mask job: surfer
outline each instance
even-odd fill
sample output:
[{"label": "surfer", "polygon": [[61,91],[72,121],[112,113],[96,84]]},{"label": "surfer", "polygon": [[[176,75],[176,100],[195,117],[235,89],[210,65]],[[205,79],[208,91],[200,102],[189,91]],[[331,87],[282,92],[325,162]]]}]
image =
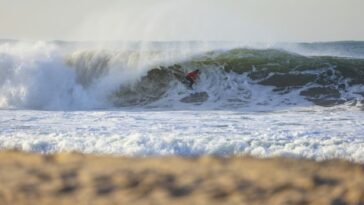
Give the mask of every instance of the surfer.
[{"label": "surfer", "polygon": [[200,73],[200,72],[197,68],[197,70],[190,72],[185,76],[186,80],[190,81],[189,82],[189,87],[192,88],[192,86],[195,82],[195,80],[199,77]]}]

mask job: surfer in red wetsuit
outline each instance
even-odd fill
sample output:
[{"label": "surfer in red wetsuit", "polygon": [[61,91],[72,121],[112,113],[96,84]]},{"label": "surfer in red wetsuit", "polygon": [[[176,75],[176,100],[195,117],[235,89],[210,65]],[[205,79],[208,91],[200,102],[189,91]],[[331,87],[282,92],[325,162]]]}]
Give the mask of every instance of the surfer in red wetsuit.
[{"label": "surfer in red wetsuit", "polygon": [[189,82],[189,87],[192,88],[192,86],[195,82],[195,81],[199,76],[200,72],[198,69],[194,71],[188,73],[185,77]]}]

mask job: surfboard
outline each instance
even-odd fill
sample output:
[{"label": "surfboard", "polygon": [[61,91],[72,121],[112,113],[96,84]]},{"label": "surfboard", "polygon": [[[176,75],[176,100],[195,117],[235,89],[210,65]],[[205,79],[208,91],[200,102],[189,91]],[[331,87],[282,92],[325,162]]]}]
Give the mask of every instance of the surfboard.
[{"label": "surfboard", "polygon": [[180,102],[187,103],[200,103],[204,102],[208,100],[209,96],[207,92],[203,91],[204,92],[196,92],[189,95],[181,99]]}]

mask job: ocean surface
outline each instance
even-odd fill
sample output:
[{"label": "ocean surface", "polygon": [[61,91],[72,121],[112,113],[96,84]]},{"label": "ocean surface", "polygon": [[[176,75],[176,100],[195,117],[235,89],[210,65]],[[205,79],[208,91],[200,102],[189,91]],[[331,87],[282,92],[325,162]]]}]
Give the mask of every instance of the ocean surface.
[{"label": "ocean surface", "polygon": [[[357,162],[364,162],[364,42],[352,42],[248,44],[232,42],[32,42],[9,40],[0,40],[0,149],[17,149],[45,153],[66,151],[133,156],[175,155],[184,156],[196,156],[210,154],[224,156],[251,154],[260,157],[283,156],[321,160],[336,158],[348,159]],[[192,89],[187,88],[184,82],[184,74],[198,68],[203,73]]]}]

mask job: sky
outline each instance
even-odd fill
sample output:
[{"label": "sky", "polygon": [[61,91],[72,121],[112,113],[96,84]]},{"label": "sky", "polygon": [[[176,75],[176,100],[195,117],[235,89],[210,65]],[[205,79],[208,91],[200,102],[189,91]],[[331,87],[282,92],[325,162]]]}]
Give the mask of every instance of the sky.
[{"label": "sky", "polygon": [[354,40],[364,40],[364,0],[0,0],[0,39],[43,40],[92,41],[181,41],[197,40],[202,41],[238,41],[261,42],[299,42]]}]

